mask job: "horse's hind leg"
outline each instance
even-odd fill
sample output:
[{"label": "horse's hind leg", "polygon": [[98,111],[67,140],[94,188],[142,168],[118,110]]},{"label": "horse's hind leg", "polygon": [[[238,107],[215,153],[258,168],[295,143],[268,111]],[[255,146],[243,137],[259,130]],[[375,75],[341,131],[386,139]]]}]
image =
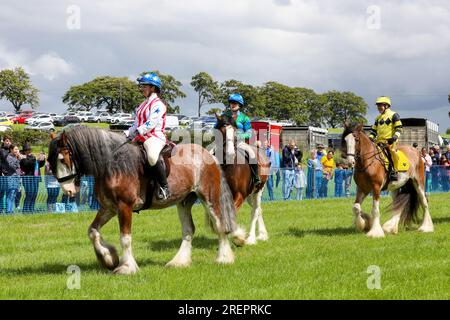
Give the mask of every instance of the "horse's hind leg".
[{"label": "horse's hind leg", "polygon": [[93,244],[96,255],[98,260],[102,266],[110,270],[112,270],[117,267],[119,263],[119,259],[115,247],[105,242],[101,237],[100,230],[110,219],[116,215],[116,213],[107,210],[102,207],[99,210],[94,220],[88,229],[88,235],[90,239]]},{"label": "horse's hind leg", "polygon": [[418,195],[419,200],[422,207],[424,211],[424,218],[422,224],[419,228],[418,230],[425,233],[434,232],[434,227],[431,216],[429,210],[428,201],[425,193],[424,186],[420,185],[417,181],[414,181],[414,186]]},{"label": "horse's hind leg", "polygon": [[[386,222],[383,226],[383,230],[387,233],[393,234],[397,234],[398,232],[398,226],[400,221],[401,215],[401,211],[396,211],[392,213],[392,218]],[[396,190],[391,193],[393,200],[398,194],[399,192],[400,191]]]},{"label": "horse's hind leg", "polygon": [[133,256],[132,249],[131,225],[132,223],[132,210],[131,206],[123,202],[119,202],[118,206],[118,210],[120,231],[120,241],[123,251],[123,255],[122,260],[120,264],[113,272],[116,274],[121,274],[125,275],[132,274],[136,273],[139,269],[139,268]]},{"label": "horse's hind leg", "polygon": [[[262,189],[257,193],[252,195],[247,198],[248,203],[252,206],[252,215],[249,236],[246,241],[246,244],[251,245],[256,244],[256,240],[268,241],[267,231],[262,217],[261,201],[262,193]],[[259,233],[258,239],[256,237],[256,224],[258,221]]]},{"label": "horse's hind leg", "polygon": [[[222,264],[229,264],[234,263],[234,254],[231,248],[229,240],[227,235],[223,229],[224,229],[219,216],[215,213],[220,212],[220,196],[218,193],[215,197],[209,197],[214,201],[209,201],[206,199],[202,202],[205,208],[206,213],[207,217],[207,222],[210,226],[212,230],[218,234],[219,240],[219,247],[216,262]],[[215,201],[212,199],[218,199]]]},{"label": "horse's hind leg", "polygon": [[197,198],[193,197],[185,200],[181,203],[177,204],[178,213],[179,217],[182,227],[182,242],[180,247],[176,255],[171,261],[166,264],[166,267],[188,267],[191,263],[192,242],[195,231],[195,226],[193,222],[191,209]]}]

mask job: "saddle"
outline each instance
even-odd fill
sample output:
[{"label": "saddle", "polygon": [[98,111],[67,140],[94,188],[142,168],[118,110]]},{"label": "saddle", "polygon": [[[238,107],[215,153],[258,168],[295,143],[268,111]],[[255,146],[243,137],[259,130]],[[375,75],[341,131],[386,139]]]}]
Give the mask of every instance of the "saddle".
[{"label": "saddle", "polygon": [[[156,188],[156,180],[154,177],[154,167],[151,167],[148,161],[147,154],[143,146],[143,144],[139,144],[140,151],[142,155],[145,162],[144,171],[144,176],[149,177],[149,182],[147,186],[145,201],[143,205],[139,210],[133,211],[139,213],[139,211],[149,209],[152,205],[153,194]],[[158,161],[163,161],[167,178],[170,174],[171,168],[170,163],[170,159],[172,156],[173,152],[176,148],[176,144],[170,141],[163,147],[160,153]]]},{"label": "saddle", "polygon": [[408,159],[404,153],[400,150],[396,150],[397,157],[391,155],[390,151],[383,145],[379,146],[377,143],[377,147],[382,155],[383,155],[384,164],[387,171],[389,171],[389,168],[391,164],[390,159],[391,159],[393,165],[395,170],[398,172],[405,172],[409,170],[410,164],[409,160]]}]

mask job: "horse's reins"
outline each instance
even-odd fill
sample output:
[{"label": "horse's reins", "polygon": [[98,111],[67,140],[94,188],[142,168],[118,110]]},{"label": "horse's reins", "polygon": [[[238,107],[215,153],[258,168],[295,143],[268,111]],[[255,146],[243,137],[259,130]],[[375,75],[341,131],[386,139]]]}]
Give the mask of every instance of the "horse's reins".
[{"label": "horse's reins", "polygon": [[[369,156],[366,160],[372,160],[369,164],[360,169],[355,166],[355,170],[356,169],[360,172],[364,172],[368,169],[367,168],[371,166],[375,160],[378,160],[383,166],[384,167],[383,159],[379,158],[381,157],[376,157],[379,156],[382,152],[382,150],[378,150],[377,146],[375,144],[375,150],[373,154]],[[349,155],[354,157],[356,161],[361,160],[364,166],[364,164],[362,156],[365,156],[371,153],[369,151],[368,153],[361,155],[360,151],[356,151],[359,148],[356,148],[356,144],[360,145],[360,138],[353,133],[354,139],[355,137],[355,154],[347,154],[347,156]]]}]

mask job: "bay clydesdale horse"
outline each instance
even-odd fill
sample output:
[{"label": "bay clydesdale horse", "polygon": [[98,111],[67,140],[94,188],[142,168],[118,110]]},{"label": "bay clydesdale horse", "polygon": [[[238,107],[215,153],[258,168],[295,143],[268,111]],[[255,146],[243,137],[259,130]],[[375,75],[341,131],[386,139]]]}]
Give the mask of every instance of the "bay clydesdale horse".
[{"label": "bay clydesdale horse", "polygon": [[[96,255],[100,264],[118,274],[130,274],[138,271],[138,266],[132,254],[131,233],[133,211],[145,209],[146,204],[150,203],[148,193],[149,184],[148,167],[144,154],[138,146],[126,143],[126,137],[120,134],[103,130],[79,126],[64,130],[59,136],[52,135],[52,140],[49,147],[49,163],[54,174],[60,183],[63,191],[66,195],[72,196],[79,191],[79,182],[81,175],[92,175],[95,180],[94,190],[100,205],[97,215],[88,230],[88,235],[93,244]],[[236,243],[244,244],[246,233],[237,227],[232,195],[219,165],[207,150],[198,145],[185,144],[177,146],[169,160],[170,170],[168,181],[172,197],[164,202],[159,202],[153,197],[150,209],[159,209],[176,205],[182,227],[182,241],[179,251],[166,266],[183,267],[190,265],[192,242],[195,228],[192,218],[191,209],[197,198],[201,201],[205,209],[207,220],[212,229],[218,234],[219,244],[217,262],[225,264],[234,262],[234,255],[231,249],[227,235],[231,233]],[[123,251],[123,257],[120,262],[115,248],[103,240],[100,233],[101,227],[117,214],[120,230],[120,241]]]},{"label": "bay clydesdale horse", "polygon": [[[354,167],[354,178],[357,185],[357,194],[353,209],[356,228],[360,231],[368,231],[367,236],[374,238],[384,237],[384,232],[397,235],[399,222],[408,224],[417,219],[419,204],[424,212],[424,220],[418,230],[422,232],[434,232],[434,227],[429,210],[428,203],[425,193],[425,177],[424,164],[418,151],[413,147],[400,145],[398,149],[405,153],[410,163],[408,171],[399,173],[399,180],[394,182],[389,181],[384,158],[381,150],[369,138],[363,131],[363,124],[354,127],[346,126],[342,138],[342,156],[347,158],[350,165]],[[393,200],[392,209],[392,218],[381,227],[379,206],[380,194],[383,189],[391,191]],[[372,213],[372,218],[361,211],[361,204],[371,192],[373,196]]]},{"label": "bay clydesdale horse", "polygon": [[[216,114],[217,121],[216,128],[220,133],[216,140],[215,156],[219,158],[219,162],[224,164],[222,166],[233,196],[236,211],[238,212],[246,199],[252,208],[251,221],[249,233],[246,244],[251,245],[256,244],[257,240],[268,241],[268,235],[263,218],[261,200],[265,184],[268,178],[270,167],[269,159],[261,149],[247,145],[247,148],[251,148],[257,157],[259,174],[261,179],[259,186],[254,186],[251,176],[251,170],[245,159],[244,151],[239,149],[236,145],[236,127],[235,120],[224,115],[220,116]],[[256,224],[258,224],[259,234],[256,238]]]}]

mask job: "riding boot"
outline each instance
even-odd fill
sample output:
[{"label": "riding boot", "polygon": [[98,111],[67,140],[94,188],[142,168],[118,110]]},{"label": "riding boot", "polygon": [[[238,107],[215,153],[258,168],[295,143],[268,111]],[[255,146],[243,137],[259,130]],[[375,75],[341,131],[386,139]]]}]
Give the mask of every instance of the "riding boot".
[{"label": "riding boot", "polygon": [[162,159],[159,159],[155,165],[154,167],[155,169],[155,173],[156,179],[159,185],[159,187],[157,190],[156,195],[156,199],[159,200],[167,200],[171,196],[168,185],[166,175],[165,167]]},{"label": "riding boot", "polygon": [[390,171],[389,176],[390,181],[398,181],[398,174],[396,170],[392,167]]},{"label": "riding boot", "polygon": [[261,180],[258,173],[258,164],[256,163],[252,164],[250,164],[251,171],[252,175],[253,182],[255,187],[258,187],[261,182]]}]

